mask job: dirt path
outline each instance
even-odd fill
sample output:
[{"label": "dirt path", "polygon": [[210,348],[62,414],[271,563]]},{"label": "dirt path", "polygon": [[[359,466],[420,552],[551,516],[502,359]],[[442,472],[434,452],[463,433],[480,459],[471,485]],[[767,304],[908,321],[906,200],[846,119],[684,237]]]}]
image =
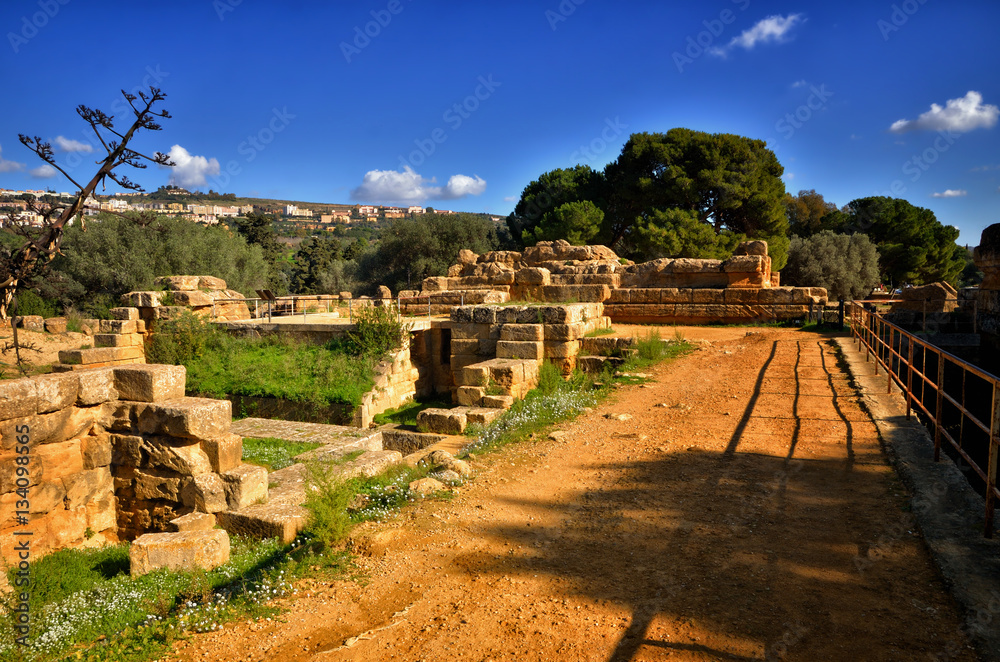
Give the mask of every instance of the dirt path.
[{"label": "dirt path", "polygon": [[[610,402],[566,427],[566,440],[529,443],[480,460],[479,475],[451,502],[426,502],[387,523],[367,526],[356,536],[368,582],[310,586],[287,604],[285,623],[242,623],[177,645],[184,660],[430,660],[809,660],[975,660],[960,630],[960,619],[906,513],[904,491],[881,452],[875,430],[839,367],[832,345],[822,337],[792,330],[728,331],[709,346],[656,371],[653,385],[622,388]],[[632,415],[626,422],[603,417],[605,413]]]}]

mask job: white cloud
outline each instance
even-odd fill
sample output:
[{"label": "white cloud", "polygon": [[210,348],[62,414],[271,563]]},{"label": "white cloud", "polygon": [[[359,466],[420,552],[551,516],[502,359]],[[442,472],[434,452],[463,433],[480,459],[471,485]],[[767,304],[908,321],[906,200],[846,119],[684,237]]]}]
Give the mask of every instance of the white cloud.
[{"label": "white cloud", "polygon": [[519,196],[506,196],[502,199],[506,202],[515,202],[519,200]]},{"label": "white cloud", "polygon": [[53,140],[59,150],[65,152],[83,152],[88,153],[93,152],[93,146],[87,143],[66,138],[63,136],[58,136]]},{"label": "white cloud", "polygon": [[39,178],[51,178],[56,176],[58,172],[54,167],[48,164],[45,164],[37,168],[30,170],[29,173],[32,177]]},{"label": "white cloud", "polygon": [[805,20],[803,14],[797,13],[784,17],[780,15],[769,16],[759,21],[753,26],[734,38],[724,47],[711,48],[709,52],[715,55],[724,56],[735,47],[741,47],[747,50],[753,49],[757,44],[766,43],[781,43],[785,42],[790,31]]},{"label": "white cloud", "polygon": [[794,179],[795,175],[793,172],[787,172],[782,175],[782,179],[786,181],[790,181]]},{"label": "white cloud", "polygon": [[438,199],[453,199],[463,197],[467,195],[481,195],[486,189],[486,181],[476,175],[472,177],[464,175],[458,174],[450,177],[445,187],[438,195]]},{"label": "white cloud", "polygon": [[176,164],[171,169],[169,184],[179,186],[183,188],[195,188],[206,185],[206,176],[219,174],[220,168],[218,160],[214,158],[208,159],[203,156],[192,155],[184,148],[179,145],[174,145],[167,156]]},{"label": "white cloud", "polygon": [[25,164],[13,161],[6,160],[2,158],[2,147],[0,147],[0,173],[23,171]]},{"label": "white cloud", "polygon": [[942,198],[963,197],[967,195],[967,190],[953,190],[949,189],[942,192],[938,192],[932,193],[931,197],[938,198]]},{"label": "white cloud", "polygon": [[1000,169],[1000,165],[985,165],[983,166],[978,166],[970,169],[970,172],[984,172],[989,171],[996,170]]},{"label": "white cloud", "polygon": [[806,80],[802,79],[801,79],[792,83],[791,87],[793,88],[797,88],[805,86],[808,84]]},{"label": "white cloud", "polygon": [[444,187],[434,186],[437,180],[424,178],[407,165],[403,171],[387,170],[371,170],[365,174],[361,185],[351,191],[351,200],[384,203],[416,203],[431,199],[454,199],[470,195],[479,195],[485,191],[486,182],[477,176],[471,177],[459,174],[452,176]]},{"label": "white cloud", "polygon": [[983,104],[982,94],[976,91],[969,91],[964,97],[947,100],[945,108],[933,102],[930,110],[922,114],[915,120],[900,119],[890,126],[890,132],[899,133],[915,130],[966,132],[979,128],[989,128],[995,125],[1000,115],[1000,107]]}]

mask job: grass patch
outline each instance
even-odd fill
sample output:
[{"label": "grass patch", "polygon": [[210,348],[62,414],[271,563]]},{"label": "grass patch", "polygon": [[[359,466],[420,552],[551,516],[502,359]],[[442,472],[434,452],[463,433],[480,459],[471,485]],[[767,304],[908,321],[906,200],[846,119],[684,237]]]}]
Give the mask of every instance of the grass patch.
[{"label": "grass patch", "polygon": [[295,463],[294,457],[300,454],[321,446],[322,444],[311,442],[296,442],[273,438],[244,438],[242,458],[244,462],[264,467],[270,472],[290,466]]},{"label": "grass patch", "polygon": [[692,346],[683,340],[678,340],[677,337],[683,338],[682,334],[675,333],[675,339],[669,342],[662,339],[658,330],[652,330],[643,338],[639,338],[633,348],[637,351],[628,357],[622,369],[626,372],[646,368],[662,361],[675,358],[691,350]]},{"label": "grass patch", "polygon": [[616,332],[615,329],[608,327],[610,328],[602,328],[596,329],[587,333],[584,337],[590,338],[593,337],[599,337],[608,335],[612,335]]},{"label": "grass patch", "polygon": [[373,417],[374,422],[379,425],[395,424],[415,427],[419,412],[429,408],[451,408],[453,405],[450,399],[435,398],[431,399],[416,400],[404,404],[397,408],[388,410]]}]

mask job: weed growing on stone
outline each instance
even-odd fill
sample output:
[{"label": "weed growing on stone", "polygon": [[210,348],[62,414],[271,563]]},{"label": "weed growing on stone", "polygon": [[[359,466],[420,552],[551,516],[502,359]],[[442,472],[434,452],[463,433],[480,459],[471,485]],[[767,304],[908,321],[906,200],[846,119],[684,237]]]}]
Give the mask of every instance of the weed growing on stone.
[{"label": "weed growing on stone", "polygon": [[416,400],[386,411],[373,417],[374,422],[379,425],[392,424],[416,426],[417,415],[424,409],[431,408],[449,408],[453,406],[450,398],[434,398],[428,399]]},{"label": "weed growing on stone", "polygon": [[242,458],[244,462],[265,467],[270,472],[290,466],[295,463],[295,456],[321,446],[323,444],[308,442],[295,442],[274,438],[244,438]]}]

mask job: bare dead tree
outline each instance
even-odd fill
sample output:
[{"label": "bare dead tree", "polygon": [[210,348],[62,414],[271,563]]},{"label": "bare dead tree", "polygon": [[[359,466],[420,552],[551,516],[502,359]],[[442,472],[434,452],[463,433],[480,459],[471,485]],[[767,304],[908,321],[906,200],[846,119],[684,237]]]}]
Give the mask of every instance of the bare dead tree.
[{"label": "bare dead tree", "polygon": [[[19,134],[20,141],[40,158],[68,179],[78,191],[72,202],[66,203],[47,197],[27,200],[27,210],[36,213],[36,222],[18,220],[13,212],[9,215],[6,230],[24,238],[20,247],[0,249],[0,319],[5,319],[19,283],[52,260],[58,252],[65,228],[76,217],[83,227],[83,212],[88,209],[88,201],[96,189],[110,179],[125,189],[141,191],[142,187],[114,171],[122,165],[145,170],[148,161],[165,167],[175,165],[166,154],[157,151],[150,157],[127,146],[140,130],[158,131],[162,128],[158,120],[172,117],[166,110],[153,110],[154,106],[166,97],[159,88],[151,86],[148,93],[131,94],[121,90],[135,118],[124,134],[115,129],[114,117],[81,104],[75,110],[90,126],[108,155],[96,163],[101,167],[86,185],[79,183],[56,162],[51,144],[39,138]],[[148,217],[141,215],[133,219],[140,223],[148,222]]]}]

